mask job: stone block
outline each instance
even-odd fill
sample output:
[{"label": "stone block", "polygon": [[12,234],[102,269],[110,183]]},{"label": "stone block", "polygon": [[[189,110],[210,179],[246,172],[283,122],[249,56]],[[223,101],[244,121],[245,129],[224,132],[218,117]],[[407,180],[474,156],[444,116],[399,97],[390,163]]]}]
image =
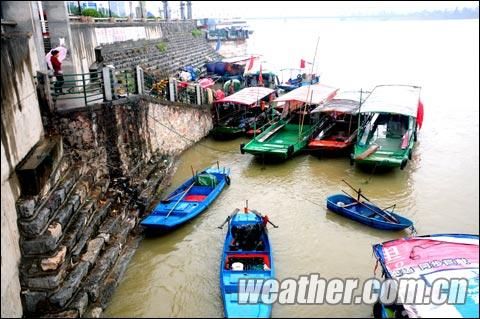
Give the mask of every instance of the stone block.
[{"label": "stone block", "polygon": [[20,199],[17,203],[16,208],[17,206],[17,211],[20,217],[20,218],[27,219],[31,218],[34,214],[35,210],[36,202],[33,198],[28,198],[24,199]]},{"label": "stone block", "polygon": [[31,277],[30,277],[26,279],[26,283],[29,288],[36,289],[54,289],[61,285],[65,275],[65,272],[62,268],[58,273],[47,276]]},{"label": "stone block", "polygon": [[43,271],[54,270],[56,270],[65,260],[65,256],[67,251],[67,247],[66,246],[62,246],[58,252],[53,257],[47,258],[41,260],[40,265]]},{"label": "stone block", "polygon": [[21,229],[26,237],[31,238],[39,235],[44,228],[49,220],[50,215],[51,211],[47,208],[42,208],[38,213],[36,217],[28,221],[20,220],[19,223]]},{"label": "stone block", "polygon": [[29,240],[25,240],[21,241],[22,252],[26,255],[31,255],[44,254],[49,252],[56,248],[56,240],[49,236],[43,235],[35,239]]},{"label": "stone block", "polygon": [[66,227],[66,226],[70,220],[74,210],[74,206],[71,202],[67,202],[59,209],[55,219],[62,227]]},{"label": "stone block", "polygon": [[49,227],[46,233],[34,239],[24,240],[21,241],[22,252],[26,255],[34,255],[45,254],[57,248],[59,240],[62,235],[62,226],[58,223],[53,223]]},{"label": "stone block", "polygon": [[41,302],[45,302],[47,299],[47,293],[42,291],[33,291],[28,290],[20,292],[23,299],[26,310],[29,313],[33,313],[37,312],[37,305]]},{"label": "stone block", "polygon": [[92,266],[97,258],[103,246],[105,241],[104,238],[96,238],[94,239],[89,241],[87,245],[87,252],[82,255],[81,260],[84,261],[88,262]]},{"label": "stone block", "polygon": [[45,318],[78,318],[79,316],[79,312],[76,310],[67,310],[57,313],[51,313],[44,316],[42,317]]},{"label": "stone block", "polygon": [[115,262],[120,252],[120,244],[114,244],[106,250],[104,254],[100,256],[90,274],[85,281],[84,284],[85,289],[88,293],[92,301],[96,302],[99,296],[101,290],[103,286],[103,280],[111,269],[111,267]]},{"label": "stone block", "polygon": [[82,317],[89,303],[88,293],[82,291],[76,295],[69,307],[69,308],[73,308],[73,309],[78,311],[79,317]]},{"label": "stone block", "polygon": [[88,262],[80,262],[68,276],[59,290],[49,298],[52,303],[62,308],[65,306],[77,290],[82,280],[87,273],[89,266]]}]

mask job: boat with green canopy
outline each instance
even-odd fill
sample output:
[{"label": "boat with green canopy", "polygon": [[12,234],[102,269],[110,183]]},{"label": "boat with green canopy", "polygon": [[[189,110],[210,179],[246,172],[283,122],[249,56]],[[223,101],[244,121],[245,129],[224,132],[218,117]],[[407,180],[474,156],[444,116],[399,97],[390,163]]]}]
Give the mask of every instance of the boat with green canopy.
[{"label": "boat with green canopy", "polygon": [[300,87],[274,100],[277,104],[277,109],[282,111],[282,115],[279,120],[257,135],[247,144],[241,144],[240,148],[241,154],[248,153],[258,156],[281,159],[287,159],[304,148],[307,144],[310,137],[317,129],[323,123],[317,113],[312,115],[311,112],[314,108],[332,99],[335,95],[338,89],[333,87],[321,84],[314,84]]},{"label": "boat with green canopy", "polygon": [[379,85],[374,88],[360,107],[357,143],[354,147],[354,151],[351,155],[351,164],[357,163],[379,167],[399,167],[403,170],[412,155],[413,148],[417,139],[417,133],[423,123],[423,105],[420,99],[421,87],[408,85]]}]

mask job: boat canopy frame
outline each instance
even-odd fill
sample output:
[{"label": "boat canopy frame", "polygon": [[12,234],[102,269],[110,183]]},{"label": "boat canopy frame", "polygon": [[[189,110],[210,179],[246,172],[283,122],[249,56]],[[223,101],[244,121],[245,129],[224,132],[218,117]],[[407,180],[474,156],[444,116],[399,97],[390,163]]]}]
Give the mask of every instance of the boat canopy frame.
[{"label": "boat canopy frame", "polygon": [[387,85],[377,85],[365,99],[365,100],[360,106],[359,113],[386,113],[406,115],[407,116],[416,118],[420,101],[421,87],[412,85],[394,84]]}]

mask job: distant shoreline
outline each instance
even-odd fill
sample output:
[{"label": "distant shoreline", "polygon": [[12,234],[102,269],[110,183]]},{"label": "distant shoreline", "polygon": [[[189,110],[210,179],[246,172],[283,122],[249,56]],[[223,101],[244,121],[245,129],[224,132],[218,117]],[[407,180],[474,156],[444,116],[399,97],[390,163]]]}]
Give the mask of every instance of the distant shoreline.
[{"label": "distant shoreline", "polygon": [[479,20],[479,17],[435,17],[430,18],[424,17],[412,17],[394,16],[390,17],[382,16],[346,16],[320,16],[316,17],[306,16],[303,17],[299,16],[294,17],[262,17],[248,18],[244,18],[244,20],[270,20],[293,19],[313,19],[336,20],[343,20],[356,21],[360,20],[373,21],[402,21],[423,20],[427,21],[436,20]]}]

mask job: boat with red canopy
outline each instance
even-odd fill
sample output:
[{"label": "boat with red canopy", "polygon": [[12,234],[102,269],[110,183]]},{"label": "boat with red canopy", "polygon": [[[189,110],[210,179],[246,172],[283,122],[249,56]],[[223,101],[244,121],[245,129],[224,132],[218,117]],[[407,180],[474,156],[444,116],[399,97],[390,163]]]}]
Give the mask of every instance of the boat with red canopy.
[{"label": "boat with red canopy", "polygon": [[310,137],[321,124],[317,117],[311,115],[311,110],[317,106],[322,105],[334,97],[338,89],[333,87],[322,84],[314,84],[298,88],[276,99],[278,109],[281,104],[282,118],[270,126],[264,132],[255,136],[247,145],[241,144],[240,148],[241,154],[248,153],[258,156],[282,159],[286,159],[297,153],[307,146]]},{"label": "boat with red canopy", "polygon": [[211,133],[215,139],[225,139],[237,137],[244,134],[249,135],[261,132],[260,128],[268,122],[268,112],[270,109],[270,102],[277,96],[273,89],[262,87],[247,87],[238,92],[224,98],[213,103],[213,117],[214,127]]},{"label": "boat with red canopy", "polygon": [[348,152],[354,144],[356,140],[357,133],[358,111],[360,106],[361,92],[357,91],[339,91],[332,100],[314,109],[311,113],[318,113],[322,114],[322,124],[312,136],[308,144],[308,149],[317,153],[322,152],[329,152],[340,153]]}]

